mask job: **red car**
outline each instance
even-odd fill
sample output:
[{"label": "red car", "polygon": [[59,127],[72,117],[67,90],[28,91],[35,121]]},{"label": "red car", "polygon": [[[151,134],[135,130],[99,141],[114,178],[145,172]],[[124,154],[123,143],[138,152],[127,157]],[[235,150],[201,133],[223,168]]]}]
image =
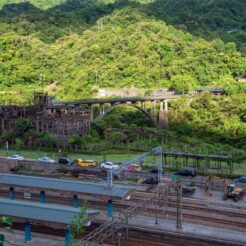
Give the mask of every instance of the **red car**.
[{"label": "red car", "polygon": [[128,172],[137,172],[141,171],[141,166],[138,164],[133,164],[130,166],[126,167],[125,171],[126,170]]}]

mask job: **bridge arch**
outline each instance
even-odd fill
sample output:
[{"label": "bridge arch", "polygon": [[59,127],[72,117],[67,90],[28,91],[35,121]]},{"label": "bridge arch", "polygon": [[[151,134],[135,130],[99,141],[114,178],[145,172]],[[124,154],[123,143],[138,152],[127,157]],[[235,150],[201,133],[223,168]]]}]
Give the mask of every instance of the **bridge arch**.
[{"label": "bridge arch", "polygon": [[121,103],[119,104],[115,104],[111,106],[110,107],[105,109],[105,111],[97,116],[94,120],[101,120],[103,117],[114,109],[121,106],[125,106],[124,105],[133,107],[139,110],[145,114],[151,122],[154,127],[157,128],[158,128],[158,124],[157,123],[149,112],[142,108],[134,104],[130,103]]}]

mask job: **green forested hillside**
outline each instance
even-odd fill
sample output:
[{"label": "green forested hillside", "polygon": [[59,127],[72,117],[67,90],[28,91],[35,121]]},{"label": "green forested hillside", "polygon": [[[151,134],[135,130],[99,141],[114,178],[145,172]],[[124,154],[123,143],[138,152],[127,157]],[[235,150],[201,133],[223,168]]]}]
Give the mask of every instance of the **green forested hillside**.
[{"label": "green forested hillside", "polygon": [[1,0],[0,3],[0,8],[2,8],[7,5],[13,4],[26,3],[30,3],[36,7],[42,9],[48,9],[55,6],[59,5],[67,1],[65,0],[27,0]]},{"label": "green forested hillside", "polygon": [[216,37],[221,37],[225,42],[231,41],[236,42],[239,48],[242,52],[246,52],[246,4],[245,0],[174,0],[156,0],[151,5],[150,12],[156,13],[154,14],[160,17],[168,23],[199,36],[201,36],[207,39],[212,39]]},{"label": "green forested hillside", "polygon": [[193,135],[202,136],[205,140],[207,136],[213,141],[217,141],[223,143],[229,143],[239,147],[246,146],[246,97],[245,93],[238,93],[228,96],[214,96],[209,93],[204,93],[191,100],[181,99],[172,103],[170,114],[171,128],[176,132],[183,136],[195,136]]},{"label": "green forested hillside", "polygon": [[[2,34],[0,38],[0,85],[2,90],[7,91],[11,90],[22,99],[21,95],[30,92],[35,88],[46,87],[55,95],[61,99],[72,99],[90,96],[100,87],[128,87],[132,86],[149,88],[156,87],[167,87],[175,89],[180,92],[186,92],[197,87],[219,84],[223,86],[223,80],[237,77],[246,73],[246,58],[239,53],[234,43],[224,43],[218,39],[209,41],[167,25],[164,21],[164,14],[156,11],[159,2],[142,3],[131,1],[71,1],[33,1],[24,3],[3,5],[0,14],[0,30]],[[163,10],[169,10],[166,6],[169,2],[163,0]],[[14,97],[6,93],[6,97]]]},{"label": "green forested hillside", "polygon": [[[221,38],[226,42],[231,41],[236,42],[240,50],[245,53],[246,51],[246,4],[244,0],[174,0],[94,0],[28,0],[0,0],[1,15],[6,22],[17,24],[13,28],[22,34],[29,34],[35,32],[44,32],[39,34],[42,39],[46,41],[53,41],[61,36],[68,34],[68,30],[74,30],[81,31],[87,24],[91,24],[101,17],[112,13],[114,10],[126,7],[136,7],[143,12],[178,28],[207,39]],[[8,28],[12,28],[11,24]]]}]

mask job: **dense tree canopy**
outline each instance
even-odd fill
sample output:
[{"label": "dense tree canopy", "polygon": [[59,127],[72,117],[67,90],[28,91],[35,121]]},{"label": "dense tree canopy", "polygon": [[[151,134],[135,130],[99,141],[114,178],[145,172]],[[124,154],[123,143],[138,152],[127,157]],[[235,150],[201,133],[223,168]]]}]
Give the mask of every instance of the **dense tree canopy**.
[{"label": "dense tree canopy", "polygon": [[246,98],[245,94],[235,94],[228,96],[215,96],[205,92],[198,96],[192,100],[189,100],[189,103],[183,98],[172,103],[173,104],[170,111],[170,119],[171,127],[179,132],[183,135],[190,135],[209,136],[218,141],[225,143],[229,143],[238,146],[246,145],[246,123],[245,118],[246,112]]},{"label": "dense tree canopy", "polygon": [[[234,43],[223,43],[218,32],[216,38],[210,41],[192,35],[185,31],[179,30],[165,23],[179,24],[179,18],[175,23],[167,18],[175,15],[173,4],[166,0],[150,2],[146,1],[84,1],[80,0],[66,1],[62,0],[44,1],[35,1],[25,2],[15,0],[11,1],[0,1],[2,8],[0,12],[0,30],[2,34],[0,38],[0,87],[3,91],[6,98],[16,99],[25,98],[36,88],[44,87],[60,99],[72,99],[91,96],[100,87],[128,87],[133,86],[141,88],[166,87],[173,88],[182,93],[220,81],[226,76],[233,78],[246,74],[246,58],[239,53]],[[176,9],[192,7],[189,13],[193,18],[197,8],[202,14],[205,8],[211,10],[208,3],[203,5],[194,0],[188,1],[176,1]],[[227,6],[218,7],[219,1],[207,1],[215,4],[215,9],[227,11]],[[236,4],[234,8],[240,14],[243,8],[240,4]],[[239,29],[239,17],[233,21],[238,23]],[[181,18],[182,14],[178,13],[177,17]],[[213,14],[209,12],[209,16]]]}]

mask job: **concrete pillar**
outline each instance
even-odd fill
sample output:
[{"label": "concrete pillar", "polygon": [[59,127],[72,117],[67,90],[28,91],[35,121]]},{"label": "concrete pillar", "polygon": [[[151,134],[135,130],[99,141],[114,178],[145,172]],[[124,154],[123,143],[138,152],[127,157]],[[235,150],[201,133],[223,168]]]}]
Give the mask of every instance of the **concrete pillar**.
[{"label": "concrete pillar", "polygon": [[74,208],[78,208],[78,196],[77,195],[73,195],[73,198],[72,205]]},{"label": "concrete pillar", "polygon": [[45,195],[45,191],[41,191],[40,194],[40,203],[45,203],[46,201]]},{"label": "concrete pillar", "polygon": [[108,199],[107,210],[109,219],[110,218],[112,218],[113,214],[113,203],[111,199],[109,201]]},{"label": "concrete pillar", "polygon": [[164,103],[164,109],[167,113],[168,111],[168,100],[165,100]]},{"label": "concrete pillar", "polygon": [[31,241],[32,240],[31,231],[31,223],[29,222],[25,222],[25,242]]},{"label": "concrete pillar", "polygon": [[105,107],[104,104],[100,104],[100,115],[104,115],[105,111]]},{"label": "concrete pillar", "polygon": [[144,100],[143,105],[143,109],[146,110],[146,102]]},{"label": "concrete pillar", "polygon": [[72,240],[72,233],[70,228],[67,228],[65,234],[65,246],[71,246]]},{"label": "concrete pillar", "polygon": [[168,109],[168,102],[166,99],[163,103],[163,101],[160,101],[159,119],[159,124],[160,128],[167,128],[168,126],[168,113],[167,115]]},{"label": "concrete pillar", "polygon": [[102,105],[100,103],[99,108],[99,113],[101,116],[102,112]]},{"label": "concrete pillar", "polygon": [[9,199],[14,200],[15,198],[15,196],[14,187],[10,187],[9,192]]},{"label": "concrete pillar", "polygon": [[150,101],[151,105],[151,114],[153,117],[154,113],[154,101]]},{"label": "concrete pillar", "polygon": [[159,113],[159,124],[160,128],[167,128],[168,126],[168,116],[166,111],[164,110],[160,110]]},{"label": "concrete pillar", "polygon": [[93,120],[94,118],[94,114],[92,105],[89,105],[89,109],[91,110],[90,116],[90,120]]}]

